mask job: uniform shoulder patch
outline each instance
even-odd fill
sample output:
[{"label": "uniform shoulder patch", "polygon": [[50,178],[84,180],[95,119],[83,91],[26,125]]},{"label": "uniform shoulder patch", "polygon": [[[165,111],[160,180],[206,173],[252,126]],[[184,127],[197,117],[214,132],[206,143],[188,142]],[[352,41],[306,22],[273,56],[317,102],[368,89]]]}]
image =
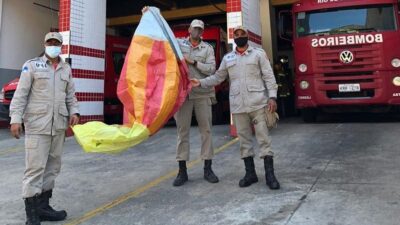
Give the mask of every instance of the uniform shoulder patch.
[{"label": "uniform shoulder patch", "polygon": [[24,65],[22,69],[22,71],[23,73],[28,72],[29,72],[29,69],[27,65]]},{"label": "uniform shoulder patch", "polygon": [[186,39],[177,39],[180,44],[186,46],[190,46],[190,42]]},{"label": "uniform shoulder patch", "polygon": [[232,52],[227,53],[224,57],[226,60],[230,60],[236,58],[236,54],[232,51]]},{"label": "uniform shoulder patch", "polygon": [[42,57],[36,57],[31,59],[30,59],[25,62],[22,69],[22,72],[27,72],[31,70],[35,70],[35,68],[37,68],[36,64],[38,63],[42,63],[41,58]]},{"label": "uniform shoulder patch", "polygon": [[30,59],[25,62],[22,67],[21,72],[26,73],[24,72],[29,72],[31,70],[32,66],[29,66],[37,60],[37,58],[32,58],[34,59]]}]

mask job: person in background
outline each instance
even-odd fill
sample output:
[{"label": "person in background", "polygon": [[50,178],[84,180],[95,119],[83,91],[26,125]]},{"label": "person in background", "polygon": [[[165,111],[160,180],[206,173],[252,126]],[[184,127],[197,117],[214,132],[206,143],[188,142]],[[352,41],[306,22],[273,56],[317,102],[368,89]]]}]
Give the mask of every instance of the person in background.
[{"label": "person in background", "polygon": [[[177,127],[177,148],[176,159],[179,165],[179,171],[177,176],[173,183],[173,186],[182,186],[188,179],[186,163],[189,159],[190,146],[189,135],[193,111],[195,115],[201,135],[201,159],[204,160],[204,179],[211,183],[217,183],[219,180],[211,168],[214,151],[212,141],[212,98],[215,98],[215,91],[213,87],[194,87],[185,101],[179,110],[174,116]],[[215,72],[216,62],[213,47],[209,44],[203,41],[201,37],[204,31],[204,22],[196,19],[192,21],[188,30],[190,35],[187,39],[178,39],[178,43],[188,65],[190,78],[194,78],[201,79],[207,77]]]},{"label": "person in background", "polygon": [[266,120],[266,111],[275,112],[277,108],[276,100],[278,87],[269,61],[264,50],[250,46],[248,43],[248,32],[244,27],[240,26],[234,28],[234,41],[236,45],[236,49],[226,55],[223,59],[219,68],[215,74],[203,79],[194,78],[190,81],[194,87],[201,87],[206,88],[216,86],[228,78],[230,82],[230,108],[237,131],[240,143],[241,157],[244,161],[246,173],[239,183],[239,187],[247,187],[254,183],[258,182],[253,157],[255,156],[253,148],[252,133],[252,124],[254,127],[255,135],[260,148],[260,157],[264,162],[266,184],[271,189],[279,189],[280,185],[274,174],[273,157],[273,153],[271,147],[271,140],[268,131]]}]

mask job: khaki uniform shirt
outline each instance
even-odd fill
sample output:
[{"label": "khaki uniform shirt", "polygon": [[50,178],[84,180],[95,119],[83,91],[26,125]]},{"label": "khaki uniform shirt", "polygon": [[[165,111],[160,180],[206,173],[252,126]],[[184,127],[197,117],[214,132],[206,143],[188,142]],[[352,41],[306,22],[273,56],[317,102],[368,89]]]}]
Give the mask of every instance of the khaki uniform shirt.
[{"label": "khaki uniform shirt", "polygon": [[69,116],[79,113],[78,103],[75,94],[75,89],[70,66],[61,59],[55,70],[45,55],[27,61],[23,66],[18,85],[11,102],[10,109],[11,124],[16,123],[24,123],[26,134],[39,134],[56,135],[56,132],[65,131],[68,127],[68,120]]},{"label": "khaki uniform shirt", "polygon": [[229,97],[231,113],[247,113],[255,111],[266,106],[269,97],[276,97],[278,87],[269,61],[264,50],[250,46],[243,54],[233,51],[227,54],[223,59],[219,68],[215,74],[204,79],[200,80],[202,87],[209,87],[217,85],[225,80],[229,75],[230,87],[230,92]]},{"label": "khaki uniform shirt", "polygon": [[[177,39],[181,50],[183,54],[188,56],[192,60],[198,61],[196,66],[188,64],[189,70],[189,77],[192,78],[202,79],[214,73],[216,68],[215,57],[213,47],[209,44],[203,41],[202,41],[194,48],[188,38],[186,39]],[[208,88],[200,87],[194,87],[189,95],[189,99],[204,98],[215,97],[215,91],[213,87],[206,87]]]}]

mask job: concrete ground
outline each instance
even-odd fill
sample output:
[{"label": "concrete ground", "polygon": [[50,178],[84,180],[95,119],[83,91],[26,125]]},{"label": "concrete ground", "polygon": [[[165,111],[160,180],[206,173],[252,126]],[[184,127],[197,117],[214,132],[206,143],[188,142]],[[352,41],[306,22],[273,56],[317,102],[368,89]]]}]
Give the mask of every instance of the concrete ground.
[{"label": "concrete ground", "polygon": [[[244,174],[243,162],[239,158],[239,143],[228,136],[228,126],[214,126],[214,143],[218,152],[213,163],[214,172],[221,178],[219,184],[210,184],[203,179],[202,164],[198,159],[200,146],[199,135],[196,127],[192,127],[192,151],[189,172],[189,182],[181,187],[173,187],[172,182],[175,177],[177,164],[174,159],[176,136],[175,127],[166,127],[153,137],[144,143],[119,155],[85,154],[72,137],[66,140],[62,171],[57,181],[52,202],[56,209],[65,208],[68,212],[68,220],[63,222],[45,222],[41,224],[83,224],[87,225],[176,224],[220,224],[334,225],[360,224],[365,225],[390,225],[399,224],[400,218],[400,126],[398,118],[383,116],[342,115],[330,118],[323,118],[316,124],[303,124],[299,118],[286,119],[272,132],[273,146],[275,150],[276,174],[282,186],[281,190],[271,191],[265,185],[263,165],[259,158],[255,161],[260,182],[246,188],[238,188],[238,182]],[[25,219],[23,202],[20,196],[24,162],[23,141],[9,138],[6,130],[0,130],[0,225],[23,224]]]}]

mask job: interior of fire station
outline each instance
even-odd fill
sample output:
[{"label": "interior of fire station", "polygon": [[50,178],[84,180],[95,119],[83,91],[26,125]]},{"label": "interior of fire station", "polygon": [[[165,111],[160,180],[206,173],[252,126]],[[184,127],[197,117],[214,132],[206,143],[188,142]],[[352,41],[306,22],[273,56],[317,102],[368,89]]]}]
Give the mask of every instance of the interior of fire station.
[{"label": "interior of fire station", "polygon": [[[281,34],[278,30],[290,29],[290,19],[282,20],[295,0],[262,0],[258,2],[251,0],[107,0],[105,9],[106,41],[105,73],[104,94],[104,120],[108,123],[120,123],[122,119],[121,112],[121,105],[115,93],[120,70],[121,70],[125,53],[141,17],[141,9],[146,5],[158,7],[177,37],[183,38],[188,36],[187,30],[191,21],[198,18],[205,22],[206,30],[203,39],[214,46],[218,65],[224,54],[231,50],[233,41],[232,36],[228,28],[234,19],[230,14],[239,14],[244,26],[248,26],[259,36],[259,42],[253,44],[264,49],[277,73],[286,74],[288,78],[293,76],[292,44],[290,40]],[[21,65],[28,59],[35,57],[42,52],[42,45],[37,44],[42,42],[43,34],[51,30],[59,30],[61,0],[0,1],[0,70],[1,74],[0,85],[3,86],[19,76]],[[228,83],[218,87],[216,97],[217,103],[213,107],[213,124],[224,124],[229,122]],[[294,103],[290,102],[287,110],[283,107],[280,111],[283,116],[293,114]],[[12,58],[7,54],[14,51]],[[282,79],[287,83],[291,79]],[[30,35],[20,35],[28,32]],[[97,23],[95,20],[90,23]]]},{"label": "interior of fire station", "polygon": [[[121,58],[114,59],[114,65],[109,65],[110,60],[107,60],[107,51],[116,41],[120,45],[124,43],[129,43],[129,41],[124,41],[124,39],[130,40],[134,33],[142,15],[141,11],[144,6],[153,6],[159,8],[163,16],[166,20],[177,38],[185,38],[189,36],[188,29],[192,20],[197,19],[203,20],[205,24],[205,29],[203,35],[203,39],[213,46],[216,57],[217,65],[221,60],[223,55],[227,53],[229,46],[227,40],[227,18],[226,13],[227,7],[226,0],[194,0],[188,1],[166,0],[135,1],[127,0],[115,0],[113,1],[107,1],[106,13],[107,17],[106,26],[107,24],[106,35],[106,66],[113,66],[118,68],[115,74],[119,74],[119,70],[123,67]],[[229,124],[228,85],[226,84],[216,89],[216,103],[213,107],[213,124]],[[106,87],[105,90],[105,116],[104,118],[107,123],[117,123],[121,122],[119,115],[111,116],[115,111],[108,110],[109,106],[118,103],[115,95],[111,94],[116,91]],[[122,55],[127,49],[114,49],[121,54],[112,53],[112,57],[117,57]],[[114,82],[106,77],[104,82],[109,83]],[[111,39],[114,37],[120,37],[117,39]],[[172,119],[169,123],[173,123]]]},{"label": "interior of fire station", "polygon": [[[130,38],[134,33],[135,29],[141,18],[141,9],[147,5],[158,7],[174,32],[176,36],[180,38],[189,36],[187,30],[190,24],[193,19],[200,19],[204,21],[206,26],[205,37],[202,37],[215,48],[220,48],[214,52],[220,55],[216,57],[218,63],[222,59],[223,55],[232,49],[232,40],[229,40],[229,30],[227,24],[229,23],[230,1],[224,0],[164,0],[136,1],[133,5],[131,0],[114,0],[112,1],[107,1],[107,31],[107,35]],[[288,98],[292,95],[294,90],[288,87],[293,79],[292,66],[292,48],[291,41],[280,34],[279,29],[291,29],[291,23],[286,16],[290,10],[294,0],[260,0],[257,8],[259,16],[258,22],[261,27],[260,33],[261,39],[260,45],[266,52],[276,73],[286,76],[280,80],[288,91],[281,96]],[[228,85],[226,82],[225,87],[217,88],[216,93],[217,104],[213,106],[213,124],[224,124],[229,123],[229,100]],[[295,115],[294,104],[294,100],[292,99],[287,103],[281,105],[280,113],[284,116]],[[221,34],[219,38],[213,37],[206,34],[207,30],[213,28],[219,29]],[[254,8],[253,11],[242,12],[242,14],[254,13]],[[242,1],[242,4],[246,4],[251,1]],[[279,22],[282,17],[286,18],[283,22]],[[121,64],[117,67],[121,68]],[[107,96],[105,100],[107,102]]]}]

